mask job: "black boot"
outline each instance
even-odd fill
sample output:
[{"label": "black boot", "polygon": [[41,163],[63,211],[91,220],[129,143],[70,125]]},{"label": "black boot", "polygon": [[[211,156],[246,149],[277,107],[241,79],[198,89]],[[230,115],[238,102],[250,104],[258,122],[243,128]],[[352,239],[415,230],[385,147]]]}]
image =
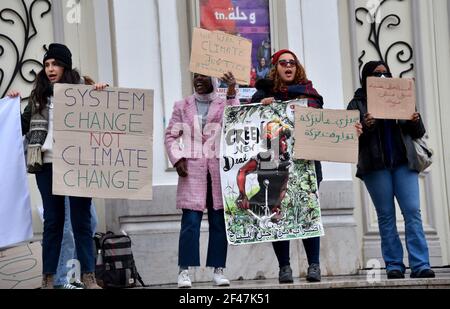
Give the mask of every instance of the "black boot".
[{"label": "black boot", "polygon": [[308,273],[306,279],[309,282],[320,282],[321,280],[321,274],[320,265],[315,263],[314,263],[310,265],[308,269]]},{"label": "black boot", "polygon": [[286,284],[293,283],[292,268],[288,265],[280,268],[279,275],[279,283],[282,284]]}]

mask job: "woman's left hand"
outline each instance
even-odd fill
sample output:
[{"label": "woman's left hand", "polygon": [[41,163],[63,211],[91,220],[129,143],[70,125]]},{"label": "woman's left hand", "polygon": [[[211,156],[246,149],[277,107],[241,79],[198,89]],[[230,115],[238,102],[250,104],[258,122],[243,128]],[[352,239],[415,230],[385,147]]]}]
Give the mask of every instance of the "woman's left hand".
[{"label": "woman's left hand", "polygon": [[221,79],[224,82],[228,85],[228,88],[233,87],[233,88],[236,87],[237,82],[232,72],[227,72],[229,73],[225,73]]},{"label": "woman's left hand", "polygon": [[417,113],[414,113],[411,119],[411,121],[416,123],[419,122],[420,118],[420,114],[416,112]]},{"label": "woman's left hand", "polygon": [[227,74],[226,72],[222,78],[222,81],[226,83],[228,86],[227,93],[227,97],[231,98],[236,96],[236,80],[232,72],[228,72]]},{"label": "woman's left hand", "polygon": [[98,83],[94,85],[94,89],[98,91],[101,91],[110,86],[108,85],[110,84],[102,83]]},{"label": "woman's left hand", "polygon": [[358,139],[363,133],[363,127],[361,123],[359,121],[355,126],[357,133]]}]

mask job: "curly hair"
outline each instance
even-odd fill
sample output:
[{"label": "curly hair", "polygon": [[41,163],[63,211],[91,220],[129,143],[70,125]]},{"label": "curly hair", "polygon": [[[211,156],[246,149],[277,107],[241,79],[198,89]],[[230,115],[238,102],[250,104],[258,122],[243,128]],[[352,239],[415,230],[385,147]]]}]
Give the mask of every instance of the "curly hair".
[{"label": "curly hair", "polygon": [[[276,64],[271,70],[269,74],[269,79],[273,80],[274,84],[273,92],[281,92],[283,87],[287,86],[281,79],[278,73],[277,68],[278,64]],[[296,58],[296,74],[294,79],[293,84],[302,84],[307,82],[308,81],[305,69],[304,68]]]}]

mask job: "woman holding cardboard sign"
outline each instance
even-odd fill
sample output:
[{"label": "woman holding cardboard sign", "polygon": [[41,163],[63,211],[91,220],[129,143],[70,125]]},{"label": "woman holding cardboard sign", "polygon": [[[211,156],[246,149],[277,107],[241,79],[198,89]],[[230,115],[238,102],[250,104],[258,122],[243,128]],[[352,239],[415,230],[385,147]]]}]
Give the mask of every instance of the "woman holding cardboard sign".
[{"label": "woman holding cardboard sign", "polygon": [[359,110],[364,131],[360,138],[359,159],[357,172],[356,176],[362,179],[368,190],[377,212],[383,258],[385,262],[388,279],[404,279],[406,267],[403,262],[403,250],[396,224],[395,203],[396,198],[401,209],[405,222],[406,246],[408,251],[409,265],[412,271],[411,278],[432,278],[436,275],[430,268],[428,248],[422,224],[420,207],[419,184],[418,180],[419,170],[412,139],[420,138],[425,135],[425,129],[419,113],[414,113],[409,121],[401,120],[389,120],[375,119],[368,113],[367,100],[367,81],[368,77],[390,78],[392,75],[386,63],[379,61],[372,61],[365,65],[362,72],[362,87],[356,91],[354,99],[348,105],[348,110]]},{"label": "woman holding cardboard sign", "polygon": [[[261,103],[267,105],[277,101],[287,101],[295,99],[308,99],[308,107],[318,108],[322,108],[324,103],[322,97],[314,88],[311,81],[307,79],[305,70],[294,53],[289,50],[285,49],[279,51],[272,56],[272,63],[273,67],[269,75],[269,79],[263,79],[258,81],[256,85],[258,90],[252,98],[253,103]],[[320,261],[320,236],[315,238],[305,239],[303,241],[308,260],[309,266],[306,279],[310,282],[317,282],[321,281]],[[273,247],[278,260],[280,269],[279,274],[279,282],[283,284],[293,282],[292,270],[290,266],[290,245],[289,241],[273,242]],[[316,162],[316,169],[318,184],[320,184],[322,177],[322,171],[320,162]],[[244,204],[239,207],[245,207]]]},{"label": "woman holding cardboard sign", "polygon": [[216,137],[221,131],[224,108],[228,105],[238,105],[240,101],[236,100],[236,81],[232,73],[225,74],[222,80],[228,85],[227,100],[220,98],[217,93],[218,80],[214,78],[195,73],[193,81],[194,94],[175,104],[172,116],[165,134],[165,144],[168,156],[179,176],[177,195],[177,208],[183,210],[179,243],[179,251],[178,262],[179,266],[178,283],[178,288],[190,288],[192,284],[189,274],[189,267],[200,266],[200,250],[199,243],[201,222],[204,210],[208,209],[209,239],[206,266],[214,268],[213,277],[213,283],[217,286],[228,286],[231,282],[222,274],[226,265],[227,245],[220,175],[220,166],[218,156],[219,146],[213,142],[214,145],[207,145],[212,141],[217,141]]},{"label": "woman holding cardboard sign", "polygon": [[[43,64],[44,68],[39,72],[33,89],[31,93],[29,103],[22,115],[22,132],[29,140],[27,151],[27,168],[30,173],[35,173],[38,187],[43,201],[44,211],[44,229],[42,245],[43,249],[43,272],[42,289],[50,289],[54,287],[54,277],[56,273],[59,259],[65,218],[65,197],[53,195],[52,190],[52,164],[53,158],[52,154],[53,140],[53,87],[55,83],[78,84],[82,83],[93,84],[92,80],[88,78],[82,78],[78,72],[72,68],[72,54],[66,46],[61,44],[50,44],[48,52],[44,55]],[[87,289],[99,289],[95,277],[94,270],[95,264],[91,222],[91,198],[69,197],[70,203],[71,219],[78,259],[80,263],[82,280]],[[97,84],[92,87],[98,90],[106,88],[107,84]],[[14,97],[20,96],[19,92],[11,91],[7,96]]]}]

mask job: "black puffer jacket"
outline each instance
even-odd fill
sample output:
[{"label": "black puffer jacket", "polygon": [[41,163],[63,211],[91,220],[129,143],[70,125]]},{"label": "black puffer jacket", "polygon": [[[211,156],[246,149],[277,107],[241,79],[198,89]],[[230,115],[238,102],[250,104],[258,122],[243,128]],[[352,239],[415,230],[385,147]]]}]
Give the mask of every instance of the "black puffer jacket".
[{"label": "black puffer jacket", "polygon": [[359,110],[361,122],[363,125],[363,133],[359,139],[359,157],[356,176],[360,178],[371,172],[392,167],[397,167],[403,164],[408,164],[409,169],[419,171],[416,154],[412,140],[418,138],[425,136],[425,128],[421,119],[418,123],[402,120],[394,121],[391,130],[393,144],[392,153],[392,161],[390,162],[385,156],[385,146],[383,141],[384,131],[384,120],[377,120],[374,126],[370,128],[366,127],[364,123],[364,116],[368,112],[366,95],[362,88],[357,90],[353,99],[349,104],[347,110]]}]

